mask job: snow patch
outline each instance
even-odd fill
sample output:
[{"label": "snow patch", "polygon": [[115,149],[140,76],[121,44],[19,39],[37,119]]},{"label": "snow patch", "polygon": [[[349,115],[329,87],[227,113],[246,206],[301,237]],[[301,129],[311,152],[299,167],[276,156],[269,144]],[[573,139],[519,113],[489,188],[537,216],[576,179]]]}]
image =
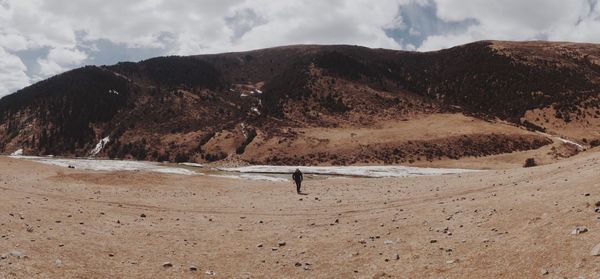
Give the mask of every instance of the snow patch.
[{"label": "snow patch", "polygon": [[202,167],[205,165],[195,163],[185,162],[183,163],[179,163],[179,165],[182,165],[192,167]]},{"label": "snow patch", "polygon": [[253,107],[252,106],[251,111],[252,111],[256,113],[257,115],[261,115],[260,111],[257,109],[259,108]]},{"label": "snow patch", "polygon": [[259,180],[275,182],[281,182],[290,181],[287,179],[283,178],[264,175],[256,174],[237,174],[233,175],[223,174],[209,174],[208,176],[214,177],[225,178],[235,179],[242,180]]},{"label": "snow patch", "polygon": [[242,123],[240,124],[242,133],[245,139],[249,138],[248,137],[247,131],[246,131],[245,127],[245,123]]},{"label": "snow patch", "polygon": [[566,144],[570,144],[576,146],[580,151],[584,149],[585,148],[581,145],[573,141],[556,136],[548,134],[549,133],[539,132],[538,130],[538,133],[547,137],[551,139],[555,139],[561,142]]},{"label": "snow patch", "polygon": [[256,89],[255,92],[259,94],[262,94],[264,92],[258,89]]},{"label": "snow patch", "polygon": [[583,150],[584,148],[583,146],[573,141],[566,139],[558,137],[557,139],[562,142],[566,144],[570,144],[576,146],[578,150]]},{"label": "snow patch", "polygon": [[111,94],[119,95],[119,92],[116,90],[112,89],[107,92]]},{"label": "snow patch", "polygon": [[108,136],[100,140],[92,151],[90,151],[90,155],[93,156],[94,156],[101,152],[104,148],[110,141],[110,137]]},{"label": "snow patch", "polygon": [[23,149],[19,149],[17,150],[12,153],[11,152],[11,156],[23,156]]},{"label": "snow patch", "polygon": [[53,165],[63,167],[67,167],[71,166],[77,169],[100,171],[140,171],[187,175],[194,175],[198,173],[182,168],[170,167],[162,166],[152,162],[136,161],[114,160],[77,159],[62,159],[29,156],[25,157],[18,157],[21,158],[49,165]]},{"label": "snow patch", "polygon": [[454,174],[471,172],[475,172],[479,170],[462,169],[440,168],[425,168],[398,166],[340,166],[322,167],[312,166],[308,167],[296,166],[279,166],[258,165],[254,166],[249,166],[233,168],[218,168],[219,170],[232,172],[249,173],[277,173],[286,174],[293,173],[297,167],[306,174],[337,175],[350,176],[373,177],[379,178],[386,177],[399,177],[414,176],[435,175]]},{"label": "snow patch", "polygon": [[247,97],[248,95],[244,93],[242,93],[241,92],[240,97]]}]

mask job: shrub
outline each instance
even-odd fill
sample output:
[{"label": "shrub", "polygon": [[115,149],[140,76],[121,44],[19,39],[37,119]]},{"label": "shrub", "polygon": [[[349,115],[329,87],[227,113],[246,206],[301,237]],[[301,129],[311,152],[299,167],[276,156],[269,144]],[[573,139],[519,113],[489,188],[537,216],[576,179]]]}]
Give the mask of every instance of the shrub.
[{"label": "shrub", "polygon": [[533,167],[537,166],[537,164],[534,158],[527,158],[524,165],[522,166],[526,168],[529,167]]}]

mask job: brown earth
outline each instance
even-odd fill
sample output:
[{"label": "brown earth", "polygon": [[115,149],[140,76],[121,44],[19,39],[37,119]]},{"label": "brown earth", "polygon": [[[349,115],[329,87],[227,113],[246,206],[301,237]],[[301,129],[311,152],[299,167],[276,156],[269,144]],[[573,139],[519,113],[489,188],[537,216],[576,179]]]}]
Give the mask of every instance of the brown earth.
[{"label": "brown earth", "polygon": [[537,150],[535,157],[540,157],[546,152],[538,149],[552,143],[550,139],[537,133],[531,132],[502,121],[486,121],[456,113],[440,113],[428,115],[415,115],[408,119],[398,121],[392,120],[378,122],[367,127],[345,126],[334,128],[308,128],[288,129],[277,135],[266,139],[260,135],[247,146],[241,160],[256,164],[317,165],[323,165],[418,164],[422,162],[432,163],[442,160],[472,157],[480,157],[529,150]]},{"label": "brown earth", "polygon": [[[598,214],[594,212],[594,203],[600,200],[600,153],[593,150],[552,164],[531,168],[513,168],[457,175],[385,179],[345,178],[305,181],[303,189],[308,195],[295,195],[292,183],[251,181],[200,176],[182,176],[137,172],[89,172],[48,166],[0,156],[0,255],[17,249],[27,256],[20,259],[10,255],[0,261],[0,278],[339,278],[570,278],[582,276],[592,278],[600,276],[600,258],[591,256],[590,251],[600,240]],[[571,230],[584,225],[590,232],[571,236]],[[171,262],[173,267],[163,267],[164,262]],[[189,271],[191,265],[198,267],[198,271]],[[493,156],[485,159],[492,166]]]}]

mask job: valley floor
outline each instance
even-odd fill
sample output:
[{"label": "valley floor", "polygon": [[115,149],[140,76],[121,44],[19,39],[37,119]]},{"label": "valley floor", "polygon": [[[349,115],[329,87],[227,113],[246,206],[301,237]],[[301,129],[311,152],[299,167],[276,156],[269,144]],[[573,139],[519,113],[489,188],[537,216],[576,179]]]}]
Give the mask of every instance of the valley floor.
[{"label": "valley floor", "polygon": [[[518,168],[436,176],[401,178],[339,178],[304,181],[305,195],[297,195],[291,182],[251,181],[213,177],[137,172],[98,172],[56,167],[29,161],[0,157],[0,278],[537,278],[578,277],[595,278],[600,276],[600,258],[589,254],[600,241],[600,214],[594,212],[596,202],[600,200],[600,153],[592,151],[553,164],[532,168]],[[577,227],[585,227],[590,231],[576,235],[570,233]]]}]

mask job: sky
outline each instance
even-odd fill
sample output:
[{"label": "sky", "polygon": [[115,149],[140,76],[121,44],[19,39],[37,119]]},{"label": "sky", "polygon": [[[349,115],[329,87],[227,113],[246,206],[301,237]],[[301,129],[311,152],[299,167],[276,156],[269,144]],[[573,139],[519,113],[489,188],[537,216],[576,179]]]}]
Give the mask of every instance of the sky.
[{"label": "sky", "polygon": [[600,6],[597,0],[274,0],[25,0],[0,0],[0,97],[36,82],[68,70],[86,65],[108,65],[123,61],[138,61],[152,57],[168,55],[187,55],[239,51],[293,44],[348,44],[379,48],[421,51],[437,50],[484,39],[511,40],[538,40],[588,42],[600,42]]}]

